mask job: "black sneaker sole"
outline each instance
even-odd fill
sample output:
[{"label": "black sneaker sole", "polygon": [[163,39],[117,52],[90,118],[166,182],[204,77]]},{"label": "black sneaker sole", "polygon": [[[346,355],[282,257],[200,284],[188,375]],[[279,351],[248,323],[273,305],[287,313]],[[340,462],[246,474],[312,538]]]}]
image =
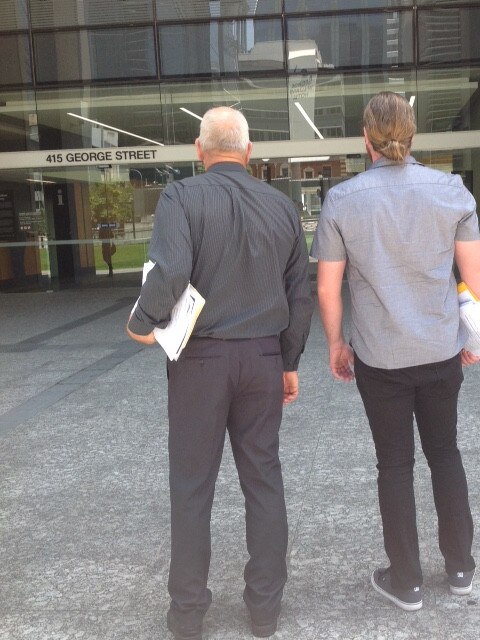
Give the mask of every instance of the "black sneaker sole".
[{"label": "black sneaker sole", "polygon": [[397,606],[402,609],[406,611],[414,611],[418,610],[423,607],[423,602],[421,599],[417,602],[413,603],[408,603],[398,598],[392,594],[385,590],[380,587],[376,582],[374,578],[375,570],[371,576],[371,583],[374,589],[383,596],[392,602]]}]

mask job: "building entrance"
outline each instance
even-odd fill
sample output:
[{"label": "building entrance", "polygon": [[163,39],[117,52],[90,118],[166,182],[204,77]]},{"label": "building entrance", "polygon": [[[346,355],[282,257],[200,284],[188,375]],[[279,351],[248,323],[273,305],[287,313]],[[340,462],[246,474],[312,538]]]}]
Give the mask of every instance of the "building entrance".
[{"label": "building entrance", "polygon": [[[45,290],[70,287],[138,285],[143,264],[148,257],[148,249],[157,201],[168,183],[203,172],[201,164],[190,158],[186,160],[164,160],[116,164],[97,164],[95,159],[88,165],[8,169],[0,169],[0,291]],[[248,170],[258,179],[266,181],[289,196],[296,205],[304,227],[307,243],[311,243],[323,202],[331,187],[366,169],[369,163],[367,156],[361,152],[361,140],[356,140],[349,153],[326,155],[300,155],[282,156],[264,153],[251,161]],[[479,181],[475,172],[477,149],[447,150],[440,151],[419,150],[413,152],[417,159],[435,168],[461,174],[467,187],[475,194]],[[61,154],[49,154],[51,158]],[[194,155],[190,147],[188,153]]]}]

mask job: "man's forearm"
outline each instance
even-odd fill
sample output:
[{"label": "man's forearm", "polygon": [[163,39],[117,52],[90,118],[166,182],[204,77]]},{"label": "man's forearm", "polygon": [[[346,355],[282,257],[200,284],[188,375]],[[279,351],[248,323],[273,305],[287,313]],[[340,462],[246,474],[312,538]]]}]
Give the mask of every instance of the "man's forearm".
[{"label": "man's forearm", "polygon": [[480,274],[472,274],[462,279],[468,288],[473,294],[476,298],[480,300]]},{"label": "man's forearm", "polygon": [[343,261],[319,261],[318,265],[317,284],[317,291],[320,310],[320,315],[328,343],[329,347],[336,346],[344,343],[344,339],[342,329],[343,305],[341,292],[343,276],[346,264],[345,260]]},{"label": "man's forearm", "polygon": [[336,294],[323,290],[319,286],[318,291],[318,296],[321,319],[329,347],[345,342],[342,329],[343,307],[342,299],[340,294]]},{"label": "man's forearm", "polygon": [[320,309],[320,314],[327,340],[329,349],[329,357],[330,369],[334,377],[339,380],[344,382],[348,382],[354,379],[353,366],[353,356],[351,348],[346,343],[343,335],[342,328],[343,304],[340,289],[326,290],[319,286],[318,290],[318,294]]},{"label": "man's forearm", "polygon": [[462,279],[475,296],[480,299],[480,240],[466,242],[455,242],[455,259]]}]

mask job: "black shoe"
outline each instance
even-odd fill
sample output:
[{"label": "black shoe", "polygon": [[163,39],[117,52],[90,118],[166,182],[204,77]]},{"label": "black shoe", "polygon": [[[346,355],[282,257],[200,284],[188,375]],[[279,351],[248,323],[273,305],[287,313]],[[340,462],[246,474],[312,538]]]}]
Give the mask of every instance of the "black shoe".
[{"label": "black shoe", "polygon": [[251,626],[253,635],[256,637],[263,638],[272,636],[276,632],[277,628],[277,619],[267,623],[263,622],[264,623],[256,623],[252,618]]},{"label": "black shoe", "polygon": [[473,582],[473,578],[475,573],[475,569],[470,571],[458,572],[454,574],[448,576],[448,580],[451,593],[455,595],[467,595],[471,593],[472,589]]},{"label": "black shoe", "polygon": [[372,573],[371,582],[374,589],[399,607],[406,611],[414,611],[422,608],[422,590],[420,586],[409,589],[400,589],[392,587],[390,573],[390,569],[377,569]]},{"label": "black shoe", "polygon": [[198,624],[194,626],[189,627],[184,624],[179,623],[174,614],[170,609],[167,613],[167,627],[170,632],[173,633],[175,640],[202,640],[202,624]]}]

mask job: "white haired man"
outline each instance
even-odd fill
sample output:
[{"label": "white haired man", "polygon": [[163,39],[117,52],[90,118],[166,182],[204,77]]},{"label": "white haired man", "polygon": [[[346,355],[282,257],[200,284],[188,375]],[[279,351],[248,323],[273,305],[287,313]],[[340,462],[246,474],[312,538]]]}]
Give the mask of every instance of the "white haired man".
[{"label": "white haired man", "polygon": [[175,303],[190,280],[207,301],[190,340],[178,361],[168,363],[169,445],[172,543],[169,585],[171,604],[166,621],[176,640],[201,640],[203,619],[212,597],[207,585],[210,556],[210,519],[215,486],[227,429],[245,501],[247,549],[250,557],[246,565],[244,599],[250,613],[253,634],[263,638],[275,633],[286,575],[287,524],[281,468],[278,453],[282,405],[294,401],[298,394],[297,365],[308,335],[313,305],[308,276],[308,254],[300,221],[293,203],[281,193],[250,176],[245,169],[251,152],[247,123],[241,112],[222,107],[209,110],[204,116],[196,144],[198,157],[203,163],[207,173],[170,184],[159,199],[149,254],[155,265],[142,288],[139,303],[128,324],[128,335],[145,344],[154,344],[153,327],[164,326]]}]

